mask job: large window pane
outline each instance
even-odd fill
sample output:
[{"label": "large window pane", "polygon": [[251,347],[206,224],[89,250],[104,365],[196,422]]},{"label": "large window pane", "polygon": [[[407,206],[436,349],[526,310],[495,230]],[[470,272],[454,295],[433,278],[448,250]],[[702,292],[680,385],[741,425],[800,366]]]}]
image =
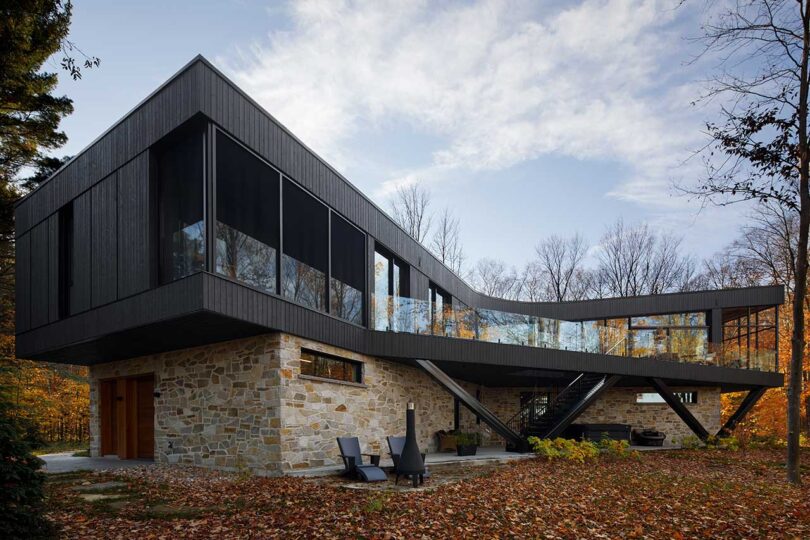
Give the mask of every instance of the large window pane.
[{"label": "large window pane", "polygon": [[365,235],[335,213],[331,213],[331,299],[330,310],[332,314],[361,325],[363,321],[363,292],[365,288]]},{"label": "large window pane", "polygon": [[282,268],[282,294],[296,302],[314,309],[325,311],[326,303],[326,282],[328,251],[328,210],[324,205],[286,179],[283,188],[283,245]]},{"label": "large window pane", "polygon": [[160,278],[163,283],[178,279],[204,269],[204,240],[203,201],[204,181],[203,172],[204,140],[201,130],[189,130],[175,136],[159,151],[157,159],[160,217]]},{"label": "large window pane", "polygon": [[387,330],[390,326],[390,320],[389,305],[394,305],[389,296],[389,284],[390,260],[387,256],[375,251],[374,268],[374,301],[373,305],[374,317],[374,329],[381,330]]},{"label": "large window pane", "polygon": [[223,133],[217,133],[217,181],[216,272],[271,292],[276,292],[277,256],[279,232],[279,174]]}]

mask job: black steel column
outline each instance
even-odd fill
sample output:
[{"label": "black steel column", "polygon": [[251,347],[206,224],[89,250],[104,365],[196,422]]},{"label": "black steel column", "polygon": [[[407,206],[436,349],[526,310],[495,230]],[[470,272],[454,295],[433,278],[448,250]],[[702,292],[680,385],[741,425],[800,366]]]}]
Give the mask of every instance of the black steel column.
[{"label": "black steel column", "polygon": [[716,436],[725,436],[729,435],[764,394],[767,390],[767,388],[763,387],[749,391],[748,393],[741,403],[738,408],[726,422],[718,432]]},{"label": "black steel column", "polygon": [[659,394],[673,410],[701,440],[705,440],[709,437],[709,433],[680,400],[661,379],[655,378],[650,378],[649,381]]}]

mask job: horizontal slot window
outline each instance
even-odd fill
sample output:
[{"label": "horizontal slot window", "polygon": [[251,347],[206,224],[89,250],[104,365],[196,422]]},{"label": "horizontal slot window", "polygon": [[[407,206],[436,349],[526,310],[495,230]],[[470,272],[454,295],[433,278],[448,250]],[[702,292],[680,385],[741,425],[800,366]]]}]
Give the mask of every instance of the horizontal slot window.
[{"label": "horizontal slot window", "polygon": [[[663,397],[656,392],[646,392],[636,394],[636,403],[643,404],[659,404],[666,403]],[[697,392],[693,391],[689,392],[675,392],[674,394],[682,403],[689,404],[697,404]]]},{"label": "horizontal slot window", "polygon": [[354,383],[362,384],[362,363],[337,357],[314,351],[301,349],[301,374],[303,375]]}]

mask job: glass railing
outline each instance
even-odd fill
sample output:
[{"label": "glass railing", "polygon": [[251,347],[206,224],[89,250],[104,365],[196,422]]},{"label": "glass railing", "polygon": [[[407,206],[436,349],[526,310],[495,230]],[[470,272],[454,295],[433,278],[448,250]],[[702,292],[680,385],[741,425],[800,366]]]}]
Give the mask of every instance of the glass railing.
[{"label": "glass railing", "polygon": [[681,334],[669,336],[648,349],[634,348],[628,341],[629,333],[627,328],[607,326],[590,321],[577,322],[477,308],[446,308],[432,315],[430,301],[412,298],[372,295],[372,326],[374,330],[439,336],[488,342],[619,356],[628,356],[690,363],[767,371],[776,371],[776,355],[774,350],[750,350],[746,358],[701,339],[685,337]]}]

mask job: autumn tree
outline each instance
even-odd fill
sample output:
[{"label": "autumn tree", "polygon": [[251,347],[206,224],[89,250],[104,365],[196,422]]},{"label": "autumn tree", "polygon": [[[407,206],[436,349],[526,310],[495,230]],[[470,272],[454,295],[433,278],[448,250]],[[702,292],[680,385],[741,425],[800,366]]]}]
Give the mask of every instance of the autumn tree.
[{"label": "autumn tree", "polygon": [[[63,146],[68,137],[59,129],[60,120],[73,111],[69,97],[54,94],[60,69],[75,80],[81,78],[83,70],[99,66],[99,60],[84,54],[68,37],[73,5],[69,1],[21,0],[0,4],[0,134],[0,311],[0,380],[0,384],[12,387],[15,405],[3,414],[14,414],[17,425],[35,426],[39,435],[50,434],[54,437],[67,436],[68,432],[86,436],[87,384],[81,373],[85,368],[54,369],[16,359],[14,347],[14,203],[64,164],[66,159],[47,155]],[[56,70],[47,70],[48,63],[53,63]],[[52,408],[41,409],[48,403]]]},{"label": "autumn tree", "polygon": [[799,452],[800,409],[802,364],[805,347],[805,305],[808,263],[807,256],[810,221],[810,180],[808,136],[808,60],[810,49],[810,17],[807,0],[752,0],[708,10],[700,38],[705,48],[701,57],[711,57],[719,66],[703,98],[722,102],[719,120],[707,122],[708,143],[703,152],[706,173],[697,186],[686,190],[719,204],[727,204],[751,200],[774,203],[796,212],[798,219],[798,235],[795,252],[790,263],[795,282],[792,318],[793,328],[788,394],[788,411],[787,478],[792,483],[800,483]]}]

